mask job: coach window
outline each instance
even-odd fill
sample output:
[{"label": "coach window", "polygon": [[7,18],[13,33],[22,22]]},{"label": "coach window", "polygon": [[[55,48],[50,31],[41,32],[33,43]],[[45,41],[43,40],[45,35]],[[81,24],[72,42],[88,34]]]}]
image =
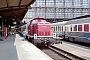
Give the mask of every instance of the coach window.
[{"label": "coach window", "polygon": [[56,31],[56,27],[58,26],[55,26],[55,33]]},{"label": "coach window", "polygon": [[70,30],[72,31],[72,26],[70,26]]},{"label": "coach window", "polygon": [[57,27],[57,32],[58,30],[58,25]]},{"label": "coach window", "polygon": [[54,27],[53,25],[53,32],[55,28]]},{"label": "coach window", "polygon": [[61,28],[58,26],[58,31],[61,31],[59,29]]},{"label": "coach window", "polygon": [[53,31],[53,26],[51,28]]},{"label": "coach window", "polygon": [[63,25],[62,27],[62,33],[63,31]]},{"label": "coach window", "polygon": [[60,28],[60,32],[61,30],[61,26],[59,26]]},{"label": "coach window", "polygon": [[55,25],[54,27],[54,33],[55,31]]},{"label": "coach window", "polygon": [[68,30],[69,28],[67,25],[66,28],[66,32],[70,31]]},{"label": "coach window", "polygon": [[89,32],[89,24],[84,24],[84,32]]},{"label": "coach window", "polygon": [[56,32],[57,30],[57,25],[56,27]]},{"label": "coach window", "polygon": [[77,25],[74,26],[74,31],[77,31]]},{"label": "coach window", "polygon": [[78,31],[82,31],[82,25],[78,25]]},{"label": "coach window", "polygon": [[66,25],[64,28],[64,31],[66,31]]}]

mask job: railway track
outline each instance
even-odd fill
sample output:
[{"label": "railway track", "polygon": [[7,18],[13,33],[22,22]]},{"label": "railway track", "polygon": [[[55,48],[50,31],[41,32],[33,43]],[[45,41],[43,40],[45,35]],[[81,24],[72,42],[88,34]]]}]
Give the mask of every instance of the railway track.
[{"label": "railway track", "polygon": [[40,48],[42,51],[53,59],[56,60],[70,60],[63,57],[63,56],[58,54],[54,51],[46,47],[42,48]]},{"label": "railway track", "polygon": [[68,52],[62,50],[53,46],[51,46],[48,48],[54,51],[60,55],[61,55],[66,58],[70,60],[86,60],[82,58],[72,54]]},{"label": "railway track", "polygon": [[55,60],[86,60],[84,59],[79,57],[67,52],[57,48],[53,46],[50,46],[50,47],[42,49],[41,50],[48,55]]}]

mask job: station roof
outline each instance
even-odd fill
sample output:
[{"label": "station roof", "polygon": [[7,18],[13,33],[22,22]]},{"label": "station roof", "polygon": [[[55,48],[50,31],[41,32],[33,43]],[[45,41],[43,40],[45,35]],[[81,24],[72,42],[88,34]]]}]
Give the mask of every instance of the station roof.
[{"label": "station roof", "polygon": [[35,2],[35,0],[0,0],[0,17],[2,17],[4,21],[8,22],[6,23],[12,26],[13,24],[14,26],[13,22],[17,22],[18,25],[22,19],[23,19],[25,15],[28,10],[28,8],[32,8],[29,6]]},{"label": "station roof", "polygon": [[83,18],[87,18],[90,17],[90,14],[86,15],[85,15],[72,18],[46,18],[46,20],[52,23],[63,22],[64,21],[75,20]]}]

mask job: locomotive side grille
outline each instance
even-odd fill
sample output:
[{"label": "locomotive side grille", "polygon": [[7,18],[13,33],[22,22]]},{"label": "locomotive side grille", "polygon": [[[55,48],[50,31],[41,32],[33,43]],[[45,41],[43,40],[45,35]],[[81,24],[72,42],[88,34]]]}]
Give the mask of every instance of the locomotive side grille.
[{"label": "locomotive side grille", "polygon": [[47,22],[43,23],[45,22],[41,23],[41,22],[37,24],[38,26],[38,36],[51,36],[50,31],[51,33],[51,30],[50,23],[45,23]]},{"label": "locomotive side grille", "polygon": [[43,36],[43,30],[41,33],[41,36]]},{"label": "locomotive side grille", "polygon": [[49,31],[45,31],[45,35],[48,36],[50,36],[50,32]]},{"label": "locomotive side grille", "polygon": [[46,30],[45,34],[47,37],[48,34]]},{"label": "locomotive side grille", "polygon": [[50,32],[48,30],[48,35],[50,35]]}]

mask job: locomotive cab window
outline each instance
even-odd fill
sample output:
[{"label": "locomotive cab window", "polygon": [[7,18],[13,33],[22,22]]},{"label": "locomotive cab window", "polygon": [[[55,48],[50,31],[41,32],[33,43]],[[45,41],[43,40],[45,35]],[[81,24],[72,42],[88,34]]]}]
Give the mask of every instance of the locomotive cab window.
[{"label": "locomotive cab window", "polygon": [[46,20],[41,20],[41,22],[46,22]]},{"label": "locomotive cab window", "polygon": [[34,24],[38,23],[38,20],[34,20],[33,19],[32,24]]}]

